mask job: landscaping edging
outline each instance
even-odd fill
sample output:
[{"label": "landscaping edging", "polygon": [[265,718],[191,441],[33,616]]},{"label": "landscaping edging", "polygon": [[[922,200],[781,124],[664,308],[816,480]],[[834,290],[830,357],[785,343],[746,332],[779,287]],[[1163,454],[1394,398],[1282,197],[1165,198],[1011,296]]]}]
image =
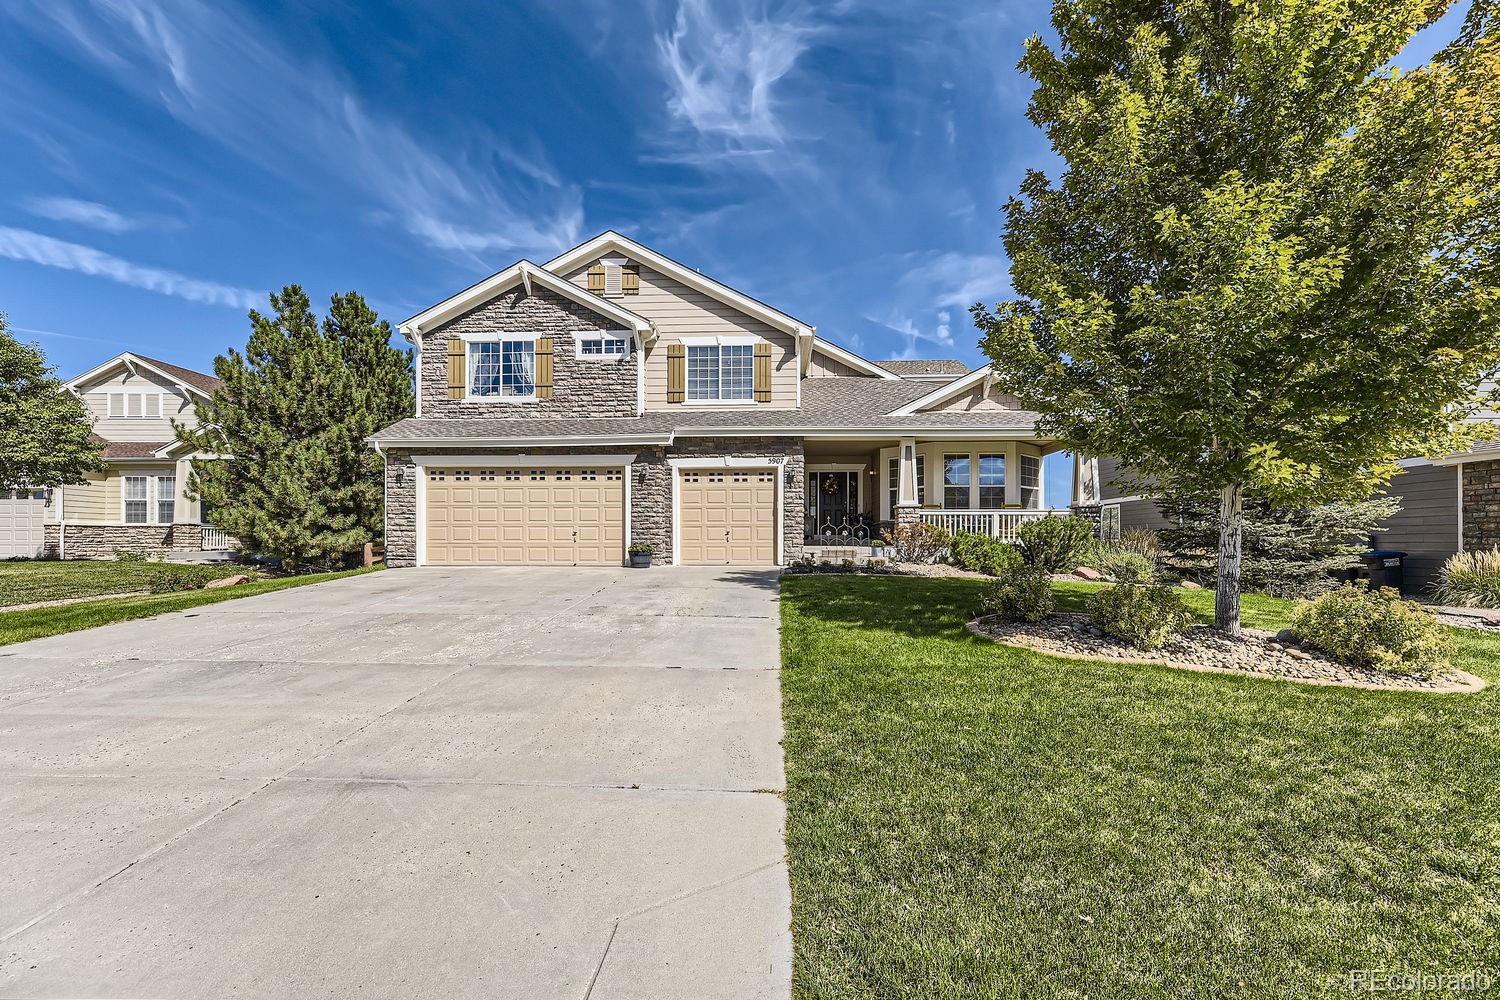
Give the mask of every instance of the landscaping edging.
[{"label": "landscaping edging", "polygon": [[1159,665],[1192,671],[1231,674],[1317,685],[1434,693],[1473,693],[1485,688],[1485,680],[1456,668],[1437,678],[1404,677],[1344,666],[1318,652],[1283,643],[1272,634],[1249,629],[1236,641],[1201,624],[1169,642],[1158,652],[1146,652],[1130,648],[1098,632],[1084,614],[1058,613],[1037,624],[1001,624],[988,615],[973,619],[966,627],[972,634],[1006,645],[1057,656],[1101,662]]}]

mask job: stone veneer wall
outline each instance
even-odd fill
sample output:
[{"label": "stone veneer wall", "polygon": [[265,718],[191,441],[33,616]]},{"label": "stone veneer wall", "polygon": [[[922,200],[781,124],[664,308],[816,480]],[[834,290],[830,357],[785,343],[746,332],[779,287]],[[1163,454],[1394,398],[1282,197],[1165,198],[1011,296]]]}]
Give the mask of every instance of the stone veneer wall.
[{"label": "stone veneer wall", "polygon": [[[503,455],[532,454],[562,455],[636,452],[631,472],[631,541],[652,544],[658,565],[672,562],[672,473],[669,457],[750,457],[785,458],[782,520],[784,561],[791,561],[801,555],[803,542],[804,464],[802,441],[795,439],[734,439],[704,438],[685,440],[667,450],[657,447],[622,448],[603,445],[540,449],[464,448],[462,454]],[[415,566],[417,537],[416,484],[420,472],[407,449],[386,449],[386,557],[389,567]]]},{"label": "stone veneer wall", "polygon": [[1500,546],[1500,461],[1464,463],[1462,480],[1463,542],[1465,550],[1486,549]]},{"label": "stone veneer wall", "polygon": [[[422,335],[421,366],[422,417],[427,418],[457,418],[534,419],[552,417],[628,417],[636,415],[637,395],[636,361],[632,353],[621,359],[600,360],[576,358],[575,332],[618,328],[618,324],[569,299],[538,287],[528,297],[520,286]],[[521,402],[449,400],[447,344],[452,336],[500,332],[533,333],[553,338],[553,399]]]},{"label": "stone veneer wall", "polygon": [[197,524],[155,525],[91,524],[68,524],[61,552],[59,545],[59,524],[44,524],[44,558],[107,559],[114,557],[117,550],[157,556],[176,551],[197,551],[201,548],[202,528]]}]

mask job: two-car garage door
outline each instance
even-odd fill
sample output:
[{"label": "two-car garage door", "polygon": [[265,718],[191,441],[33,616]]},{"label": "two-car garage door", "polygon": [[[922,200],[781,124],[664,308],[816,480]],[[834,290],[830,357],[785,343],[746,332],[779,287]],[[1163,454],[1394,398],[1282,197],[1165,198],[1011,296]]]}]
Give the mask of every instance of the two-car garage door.
[{"label": "two-car garage door", "polygon": [[[622,467],[536,468],[432,467],[424,469],[424,562],[430,565],[621,565],[625,556],[625,479]],[[678,469],[678,562],[691,565],[773,565],[777,557],[777,472],[775,468],[732,468]]]},{"label": "two-car garage door", "polygon": [[622,468],[428,468],[425,472],[425,563],[436,565],[620,565],[624,558],[624,476]]}]

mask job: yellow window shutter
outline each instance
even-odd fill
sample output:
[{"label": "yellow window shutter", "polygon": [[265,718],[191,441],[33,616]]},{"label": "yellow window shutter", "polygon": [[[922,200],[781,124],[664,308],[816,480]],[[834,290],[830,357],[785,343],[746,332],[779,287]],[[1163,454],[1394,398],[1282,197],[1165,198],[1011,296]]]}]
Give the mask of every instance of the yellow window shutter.
[{"label": "yellow window shutter", "polygon": [[622,295],[638,295],[640,291],[640,265],[625,265],[622,270]]},{"label": "yellow window shutter", "polygon": [[553,342],[551,338],[538,338],[535,342],[535,389],[538,400],[553,399]]},{"label": "yellow window shutter", "polygon": [[467,391],[466,362],[466,342],[458,337],[450,337],[447,343],[448,373],[449,387],[448,398],[452,400],[460,400],[466,397]]},{"label": "yellow window shutter", "polygon": [[603,265],[597,263],[590,267],[587,273],[588,291],[602,295],[605,290],[605,269]]},{"label": "yellow window shutter", "polygon": [[772,347],[770,343],[762,341],[756,343],[754,349],[754,357],[753,378],[754,398],[756,402],[770,402],[772,385]]},{"label": "yellow window shutter", "polygon": [[680,343],[672,343],[667,346],[667,402],[672,403],[683,403],[685,399],[686,367],[686,347]]}]

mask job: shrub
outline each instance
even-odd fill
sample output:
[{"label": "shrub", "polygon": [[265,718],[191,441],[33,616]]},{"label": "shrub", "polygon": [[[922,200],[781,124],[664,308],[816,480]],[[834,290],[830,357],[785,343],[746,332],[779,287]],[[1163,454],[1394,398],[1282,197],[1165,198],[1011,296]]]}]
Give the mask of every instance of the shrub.
[{"label": "shrub", "polygon": [[1054,601],[1049,574],[1035,567],[1021,566],[1003,576],[986,590],[982,598],[982,613],[994,616],[1003,622],[1039,622],[1053,611]]},{"label": "shrub", "polygon": [[1387,587],[1375,592],[1359,585],[1347,584],[1312,601],[1299,603],[1292,615],[1292,633],[1301,641],[1322,650],[1345,664],[1382,670],[1388,673],[1426,675],[1447,666],[1452,642],[1436,617],[1414,602],[1402,600],[1398,592]]},{"label": "shrub", "polygon": [[1106,634],[1141,650],[1157,650],[1171,638],[1184,632],[1194,621],[1194,616],[1178,594],[1169,587],[1157,585],[1145,586],[1118,584],[1090,595],[1087,604],[1087,612],[1093,624]]},{"label": "shrub", "polygon": [[950,557],[955,564],[965,569],[993,576],[1003,576],[1020,568],[1024,561],[1016,548],[986,534],[970,532],[961,532],[953,534],[948,547]]},{"label": "shrub", "polygon": [[164,564],[150,571],[147,578],[147,589],[152,593],[166,593],[200,589],[208,583],[225,575],[223,571],[213,566],[194,564]]},{"label": "shrub", "polygon": [[114,549],[113,553],[115,560],[122,563],[143,563],[147,561],[147,555],[142,552],[118,549]]},{"label": "shrub", "polygon": [[649,543],[637,542],[631,544],[628,548],[628,554],[632,555],[645,554],[652,554],[655,548]]},{"label": "shrub", "polygon": [[1450,606],[1500,608],[1500,547],[1485,550],[1460,552],[1450,557],[1440,569],[1438,580],[1434,587],[1434,595],[1438,603]]},{"label": "shrub", "polygon": [[1162,545],[1156,532],[1143,527],[1133,527],[1124,530],[1114,547],[1119,550],[1133,553],[1141,556],[1154,564],[1159,561],[1163,553]]},{"label": "shrub", "polygon": [[898,562],[930,563],[936,560],[949,545],[949,532],[935,525],[920,521],[895,526],[885,534],[885,539],[894,550],[894,559]]},{"label": "shrub", "polygon": [[1025,562],[1050,574],[1065,568],[1071,570],[1079,553],[1093,536],[1094,526],[1092,521],[1078,516],[1056,517],[1051,516],[1022,523],[1018,531],[1019,537],[1018,547]]},{"label": "shrub", "polygon": [[1101,552],[1095,562],[1091,564],[1103,574],[1120,583],[1149,583],[1155,575],[1155,563],[1140,553],[1121,548]]}]

